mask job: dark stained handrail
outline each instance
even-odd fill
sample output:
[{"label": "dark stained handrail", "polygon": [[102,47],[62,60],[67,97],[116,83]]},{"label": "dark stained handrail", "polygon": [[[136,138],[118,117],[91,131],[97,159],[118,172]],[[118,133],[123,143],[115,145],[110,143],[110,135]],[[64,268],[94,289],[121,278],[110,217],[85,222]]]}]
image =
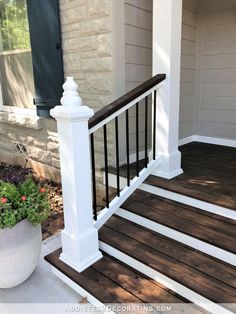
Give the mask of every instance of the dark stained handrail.
[{"label": "dark stained handrail", "polygon": [[132,90],[119,98],[98,111],[95,114],[89,121],[89,129],[93,128],[95,126],[101,122],[108,117],[124,107],[132,101],[136,99],[143,94],[152,88],[166,79],[166,75],[164,74],[158,74]]}]

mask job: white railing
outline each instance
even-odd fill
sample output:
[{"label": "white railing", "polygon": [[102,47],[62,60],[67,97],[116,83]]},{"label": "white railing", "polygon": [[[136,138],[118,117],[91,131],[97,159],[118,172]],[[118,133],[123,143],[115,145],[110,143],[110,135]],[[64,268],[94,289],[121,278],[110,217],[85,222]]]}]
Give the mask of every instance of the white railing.
[{"label": "white railing", "polygon": [[[105,126],[106,123],[117,117],[137,103],[160,88],[160,82],[154,86],[152,86],[130,102],[126,103],[118,110],[89,128],[89,120],[94,114],[93,110],[82,104],[81,99],[77,91],[78,87],[72,77],[68,77],[65,84],[63,85],[64,91],[61,102],[63,106],[58,106],[51,110],[51,114],[57,121],[58,129],[62,187],[63,193],[64,214],[65,228],[62,232],[62,252],[60,259],[71,267],[80,272],[87,268],[102,257],[99,247],[98,238],[98,230],[115,212],[123,203],[160,164],[160,158],[154,158],[147,161],[146,165],[118,194],[99,214],[96,221],[93,220],[92,187],[90,144],[90,135],[100,128]],[[154,119],[153,129],[155,129],[156,120]]]}]

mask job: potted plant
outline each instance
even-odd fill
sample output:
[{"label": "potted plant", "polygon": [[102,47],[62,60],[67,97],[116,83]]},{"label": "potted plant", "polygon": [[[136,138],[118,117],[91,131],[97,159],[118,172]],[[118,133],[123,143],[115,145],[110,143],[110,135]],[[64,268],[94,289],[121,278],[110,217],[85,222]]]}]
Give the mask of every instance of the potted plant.
[{"label": "potted plant", "polygon": [[0,288],[9,288],[17,286],[26,280],[32,273],[37,265],[41,250],[42,238],[41,227],[40,223],[48,217],[49,211],[49,204],[46,189],[38,184],[33,180],[32,176],[28,176],[23,182],[16,184],[0,181]]}]

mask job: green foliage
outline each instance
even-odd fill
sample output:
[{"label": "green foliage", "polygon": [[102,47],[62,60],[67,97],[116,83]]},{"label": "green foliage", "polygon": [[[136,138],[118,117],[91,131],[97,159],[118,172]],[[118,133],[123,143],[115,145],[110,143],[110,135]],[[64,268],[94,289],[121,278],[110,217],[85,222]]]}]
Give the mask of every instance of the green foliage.
[{"label": "green foliage", "polygon": [[2,1],[0,0],[0,23],[1,35],[2,46],[4,51],[19,49],[26,49],[30,48],[29,28],[28,25],[27,13],[26,0],[8,0]]},{"label": "green foliage", "polygon": [[49,212],[49,208],[48,197],[47,192],[45,188],[40,186],[34,182],[30,175],[24,182],[17,185],[0,181],[0,228],[11,227],[15,226],[20,221],[27,218],[29,222],[31,222],[33,226],[35,226],[43,221],[48,218]]}]

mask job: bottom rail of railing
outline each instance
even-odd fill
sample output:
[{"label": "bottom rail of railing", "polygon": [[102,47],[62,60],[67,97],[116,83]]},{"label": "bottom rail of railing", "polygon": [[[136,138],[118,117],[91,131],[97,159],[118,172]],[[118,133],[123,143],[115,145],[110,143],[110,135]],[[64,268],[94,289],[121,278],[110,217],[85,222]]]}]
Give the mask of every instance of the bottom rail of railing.
[{"label": "bottom rail of railing", "polygon": [[100,212],[97,217],[97,222],[96,220],[94,224],[97,229],[101,228],[104,224],[120,207],[131,195],[145,180],[160,164],[160,158],[155,159],[157,160],[152,160],[147,166],[147,168],[144,168],[140,171],[139,176],[134,177],[130,182],[130,186],[125,186],[120,193],[120,196],[117,196],[110,202],[109,207],[110,208],[106,207],[102,210]]}]

